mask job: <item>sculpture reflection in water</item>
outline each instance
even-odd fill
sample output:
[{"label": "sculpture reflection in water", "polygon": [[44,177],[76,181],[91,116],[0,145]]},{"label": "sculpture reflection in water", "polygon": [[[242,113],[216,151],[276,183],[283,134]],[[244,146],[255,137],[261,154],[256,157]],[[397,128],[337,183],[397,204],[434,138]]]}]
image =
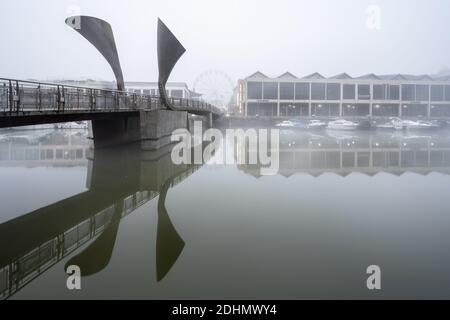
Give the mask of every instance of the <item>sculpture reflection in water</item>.
[{"label": "sculpture reflection in water", "polygon": [[[100,272],[105,269],[111,260],[121,219],[130,214],[159,195],[158,208],[158,219],[156,249],[156,279],[161,282],[175,263],[184,248],[184,242],[171,221],[170,217],[165,205],[166,196],[170,188],[183,181],[200,168],[200,165],[173,165],[170,156],[171,150],[170,146],[155,152],[143,152],[137,145],[117,149],[89,150],[96,153],[89,157],[87,184],[89,190],[48,206],[23,215],[0,225],[0,297],[5,298],[9,297],[63,259],[70,257],[65,266],[78,265],[82,271],[82,276],[89,276]],[[93,242],[85,249],[72,258],[73,253],[89,242]],[[5,143],[5,148],[17,155],[17,150]],[[44,159],[44,165],[48,165],[48,160]],[[39,160],[35,160],[34,165],[38,165]],[[68,159],[68,166],[72,160]]]}]

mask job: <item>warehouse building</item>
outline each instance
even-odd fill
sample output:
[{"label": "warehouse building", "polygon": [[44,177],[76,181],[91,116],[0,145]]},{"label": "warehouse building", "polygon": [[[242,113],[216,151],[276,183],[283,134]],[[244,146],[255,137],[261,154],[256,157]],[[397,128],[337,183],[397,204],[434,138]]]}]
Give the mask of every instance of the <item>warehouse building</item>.
[{"label": "warehouse building", "polygon": [[402,74],[392,75],[379,75],[371,74],[354,78],[345,73],[327,78],[316,72],[300,79],[288,71],[277,78],[270,78],[259,71],[238,82],[237,110],[240,115],[246,117],[278,117],[282,118],[303,117],[321,117],[325,118],[344,117],[362,118],[367,117],[381,118],[390,117],[415,118],[450,118],[450,76],[440,77],[434,77],[426,75],[415,76]]}]

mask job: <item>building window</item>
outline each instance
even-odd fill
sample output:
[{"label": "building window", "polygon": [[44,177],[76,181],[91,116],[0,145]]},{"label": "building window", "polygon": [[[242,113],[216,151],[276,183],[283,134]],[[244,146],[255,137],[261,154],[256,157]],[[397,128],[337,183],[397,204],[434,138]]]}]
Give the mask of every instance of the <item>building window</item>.
[{"label": "building window", "polygon": [[295,99],[298,100],[309,100],[310,98],[310,84],[308,83],[296,83],[295,86]]},{"label": "building window", "polygon": [[431,101],[443,101],[444,99],[444,86],[434,85],[432,86],[431,87]]},{"label": "building window", "polygon": [[247,95],[248,99],[262,99],[262,83],[260,82],[248,82],[247,87]]},{"label": "building window", "polygon": [[294,100],[295,96],[295,84],[293,83],[280,83],[280,99],[283,100]]},{"label": "building window", "polygon": [[277,103],[248,103],[247,109],[248,107],[247,114],[248,116],[269,117],[277,116]]},{"label": "building window", "polygon": [[370,85],[358,85],[358,99],[361,100],[370,100]]},{"label": "building window", "polygon": [[374,100],[385,100],[386,98],[386,91],[387,85],[374,85],[373,88],[373,96]]},{"label": "building window", "polygon": [[368,116],[370,113],[370,105],[368,104],[343,104],[342,108],[342,112],[344,116],[353,116],[357,117]]},{"label": "building window", "polygon": [[324,83],[312,83],[311,92],[311,99],[314,100],[325,100],[326,96],[326,84]]},{"label": "building window", "polygon": [[402,100],[405,101],[415,101],[415,86],[410,84],[403,84],[402,87]]},{"label": "building window", "polygon": [[419,101],[428,101],[429,99],[429,86],[427,85],[416,85],[416,100]]},{"label": "building window", "polygon": [[144,94],[149,95],[150,94],[150,90],[148,89],[144,89],[143,92]]},{"label": "building window", "polygon": [[431,85],[431,101],[443,101],[444,95],[444,86],[440,85]]},{"label": "building window", "polygon": [[389,90],[388,99],[391,100],[399,100],[400,98],[400,90],[399,85],[389,85]]},{"label": "building window", "polygon": [[353,84],[344,84],[343,87],[343,99],[352,100],[356,99],[355,98],[355,85]]},{"label": "building window", "polygon": [[281,103],[280,106],[280,116],[286,117],[305,116],[309,116],[309,107],[308,103]]},{"label": "building window", "polygon": [[278,98],[278,83],[274,82],[264,82],[263,85],[263,99],[272,99],[277,100]]},{"label": "building window", "polygon": [[350,168],[355,167],[355,153],[351,152],[342,152],[342,166],[345,168]]},{"label": "building window", "polygon": [[183,91],[181,90],[172,90],[172,94],[171,96],[175,98],[183,98]]},{"label": "building window", "polygon": [[426,117],[428,113],[428,105],[426,104],[406,104],[402,105],[402,116],[411,117]]},{"label": "building window", "polygon": [[446,85],[445,88],[445,101],[450,101],[450,85]]},{"label": "building window", "polygon": [[339,83],[328,83],[327,86],[327,100],[340,100],[341,98],[341,88]]},{"label": "building window", "polygon": [[373,116],[386,117],[394,117],[394,116],[398,117],[399,115],[399,104],[374,104],[372,107],[372,114]]},{"label": "building window", "polygon": [[444,104],[446,105],[431,105],[430,109],[430,113],[432,117],[450,117],[450,105],[448,104]]},{"label": "building window", "polygon": [[311,106],[312,111],[311,111],[313,116],[329,117],[338,116],[339,116],[340,111],[339,104],[327,103],[313,103]]}]

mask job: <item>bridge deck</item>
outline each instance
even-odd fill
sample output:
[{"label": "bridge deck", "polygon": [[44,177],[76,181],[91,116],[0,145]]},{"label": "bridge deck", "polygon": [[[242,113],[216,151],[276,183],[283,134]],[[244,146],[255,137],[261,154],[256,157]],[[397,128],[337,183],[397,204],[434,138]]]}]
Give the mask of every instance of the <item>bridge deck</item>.
[{"label": "bridge deck", "polygon": [[[131,93],[123,91],[70,86],[59,84],[44,83],[0,78],[0,127],[6,127],[32,124],[49,123],[69,121],[90,120],[98,117],[103,118],[109,115],[117,115],[117,113],[130,112],[136,113],[140,110],[156,110],[164,107],[159,96]],[[221,115],[220,109],[203,101],[179,98],[170,98],[173,106],[178,110],[200,115],[212,113],[215,117]]]}]

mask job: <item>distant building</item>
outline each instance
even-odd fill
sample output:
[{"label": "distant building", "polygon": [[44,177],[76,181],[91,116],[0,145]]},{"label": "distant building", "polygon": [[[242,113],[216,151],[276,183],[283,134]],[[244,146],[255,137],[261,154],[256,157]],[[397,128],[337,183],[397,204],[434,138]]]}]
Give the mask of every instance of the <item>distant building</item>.
[{"label": "distant building", "polygon": [[371,74],[354,78],[345,73],[327,78],[316,72],[301,79],[288,72],[276,78],[270,78],[259,71],[238,82],[237,105],[237,110],[240,115],[246,117],[375,117],[450,118],[450,76],[435,77],[427,75],[415,76],[402,74],[392,75],[379,75]]},{"label": "distant building", "polygon": [[[180,82],[169,82],[166,86],[167,93],[169,97],[177,98],[192,99],[200,99],[201,94],[195,92],[189,89],[186,83]],[[158,83],[156,82],[126,82],[125,85],[127,91],[140,94],[146,94],[157,95],[159,94]]]},{"label": "distant building", "polygon": [[[202,95],[193,91],[189,89],[186,83],[180,82],[170,82],[166,84],[167,95],[174,98],[195,99],[200,99]],[[125,87],[127,92],[139,94],[144,94],[159,95],[158,82],[125,82]],[[65,80],[51,81],[54,83],[63,83],[67,85],[103,89],[116,89],[116,83],[111,81],[103,81],[91,80]]]}]

